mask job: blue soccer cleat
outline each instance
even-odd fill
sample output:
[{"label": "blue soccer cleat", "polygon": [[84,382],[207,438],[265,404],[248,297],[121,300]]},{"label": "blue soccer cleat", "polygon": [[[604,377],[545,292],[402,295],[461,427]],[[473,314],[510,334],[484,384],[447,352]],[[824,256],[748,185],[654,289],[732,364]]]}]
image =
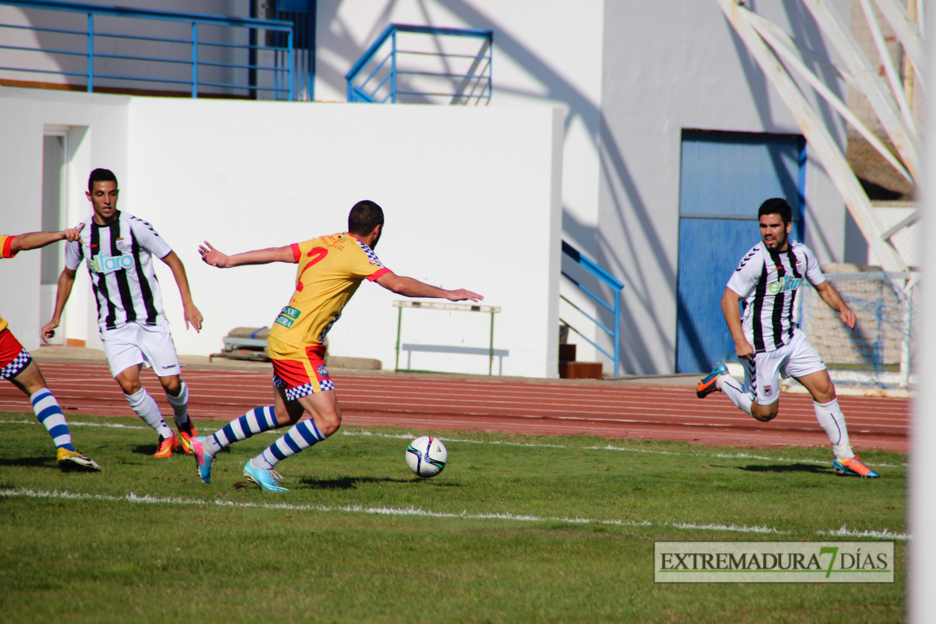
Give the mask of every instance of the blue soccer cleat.
[{"label": "blue soccer cleat", "polygon": [[251,460],[249,460],[244,467],[244,476],[261,487],[262,489],[273,492],[286,492],[289,490],[279,486],[279,481],[283,478],[276,471],[253,467]]},{"label": "blue soccer cleat", "polygon": [[852,459],[834,459],[832,467],[836,473],[847,476],[856,476],[862,478],[878,478],[879,474],[872,470],[861,460],[859,456],[855,455]]},{"label": "blue soccer cleat", "polygon": [[704,398],[713,392],[718,391],[717,381],[718,377],[729,374],[727,366],[720,362],[715,365],[710,373],[700,381],[697,387],[697,398]]},{"label": "blue soccer cleat", "polygon": [[204,449],[205,436],[196,436],[191,439],[191,450],[196,460],[198,474],[201,480],[207,484],[211,484],[211,470],[214,458],[206,453]]}]

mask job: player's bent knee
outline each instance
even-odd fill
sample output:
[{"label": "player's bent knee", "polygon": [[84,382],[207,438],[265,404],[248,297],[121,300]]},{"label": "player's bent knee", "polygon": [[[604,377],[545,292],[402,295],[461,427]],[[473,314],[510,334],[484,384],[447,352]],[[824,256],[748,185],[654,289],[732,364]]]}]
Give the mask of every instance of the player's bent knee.
[{"label": "player's bent knee", "polygon": [[777,416],[777,412],[772,412],[774,413],[758,414],[755,413],[751,415],[757,420],[761,422],[767,422],[773,419]]},{"label": "player's bent knee", "polygon": [[752,417],[761,422],[767,422],[775,418],[778,413],[778,407],[777,402],[767,406],[762,406],[755,403],[752,406],[751,413]]},{"label": "player's bent knee", "polygon": [[179,376],[170,376],[168,377],[159,377],[160,381],[165,391],[173,396],[178,396],[181,391],[181,380]]},{"label": "player's bent knee", "polygon": [[316,420],[322,434],[327,437],[336,432],[340,427],[342,418],[340,410],[336,408],[334,411],[330,411],[326,413],[322,413],[318,414],[319,418]]}]

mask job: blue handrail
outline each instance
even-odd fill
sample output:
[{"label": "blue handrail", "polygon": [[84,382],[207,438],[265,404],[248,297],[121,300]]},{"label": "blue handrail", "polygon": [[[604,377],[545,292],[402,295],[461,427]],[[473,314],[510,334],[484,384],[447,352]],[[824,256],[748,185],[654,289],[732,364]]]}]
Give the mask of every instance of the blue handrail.
[{"label": "blue handrail", "polygon": [[612,304],[610,304],[562,270],[562,275],[568,279],[577,287],[613,314],[614,322],[614,328],[610,329],[597,319],[588,314],[565,297],[561,298],[594,323],[602,330],[611,336],[613,340],[613,352],[612,354],[565,321],[561,321],[606,356],[614,361],[614,377],[619,376],[620,354],[620,297],[624,285],[599,265],[584,255],[566,241],[562,241],[562,252],[573,261],[577,263],[607,286],[613,291]]},{"label": "blue handrail", "polygon": [[[484,99],[489,103],[492,93],[492,66],[493,34],[492,30],[411,25],[405,24],[389,24],[346,75],[348,102],[383,103],[389,101],[397,104],[400,95],[444,96],[467,102],[473,100],[477,103]],[[482,47],[474,54],[449,54],[437,51],[425,51],[403,50],[399,48],[397,35],[401,33],[422,35],[476,38],[484,40]],[[404,55],[445,58],[450,61],[457,59],[471,59],[468,68],[462,73],[447,71],[421,71],[402,69],[399,62]],[[405,89],[401,88],[400,76],[419,76],[429,79],[442,79],[454,84],[452,92],[445,92]],[[378,54],[389,39],[391,50],[377,63]],[[374,68],[360,81],[367,67]],[[475,90],[480,87],[481,92],[476,95]],[[376,78],[375,85],[370,83]],[[382,90],[386,93],[377,95]]]},{"label": "blue handrail", "polygon": [[[43,48],[26,48],[0,44],[0,49],[33,51],[52,55],[83,56],[87,58],[86,72],[51,71],[19,67],[0,67],[2,70],[42,74],[54,74],[86,77],[88,93],[94,91],[96,79],[104,78],[121,81],[135,81],[191,85],[191,97],[198,98],[200,86],[212,86],[240,90],[273,92],[275,99],[295,100],[292,75],[294,59],[292,22],[285,21],[144,9],[136,9],[51,0],[0,0],[0,4],[29,9],[87,14],[86,28],[82,30],[55,28],[28,27],[0,23],[0,29],[22,29],[88,37],[85,50],[67,50]],[[191,25],[191,39],[175,39],[95,31],[95,19],[98,16],[167,21]],[[131,54],[103,54],[95,52],[95,41],[99,38],[136,41],[156,41],[190,47],[185,57],[170,59],[156,58]],[[157,63],[162,65],[191,64],[191,79],[174,79],[149,75],[107,75],[95,70],[96,58],[143,62],[149,67]],[[203,40],[199,34],[199,26],[211,26],[280,32],[286,35],[286,46],[233,45],[225,42]],[[274,62],[270,65],[209,62],[199,58],[199,49],[214,48],[233,48],[270,50],[274,52]],[[208,81],[199,77],[199,66],[272,72],[273,87],[263,87],[245,82],[226,82]]]}]

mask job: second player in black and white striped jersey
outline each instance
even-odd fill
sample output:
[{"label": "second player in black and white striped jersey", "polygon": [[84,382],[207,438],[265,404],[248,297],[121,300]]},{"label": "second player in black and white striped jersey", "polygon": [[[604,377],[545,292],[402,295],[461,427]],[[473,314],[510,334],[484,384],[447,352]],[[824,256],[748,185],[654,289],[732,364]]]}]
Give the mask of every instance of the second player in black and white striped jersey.
[{"label": "second player in black and white striped jersey", "polygon": [[825,281],[814,254],[806,246],[791,240],[784,251],[769,250],[763,242],[758,243],[744,256],[726,286],[742,298],[743,313],[742,326],[746,338],[757,353],[772,351],[790,342],[796,329],[795,306],[798,289],[807,281],[815,287]]},{"label": "second player in black and white striped jersey", "polygon": [[173,251],[149,223],[122,211],[110,224],[98,225],[92,217],[85,221],[80,241],[69,243],[66,248],[66,266],[73,271],[86,259],[98,312],[100,330],[113,329],[133,321],[151,326],[167,324],[159,284],[154,272],[152,257],[163,259]]},{"label": "second player in black and white striped jersey", "polygon": [[[870,478],[878,477],[852,450],[844,417],[838,404],[834,386],[824,363],[797,327],[794,318],[797,291],[808,281],[823,301],[836,312],[849,329],[856,328],[857,317],[834,287],[824,278],[814,255],[808,248],[789,239],[792,223],[792,208],[784,198],[770,198],[758,208],[759,227],[762,240],[745,255],[729,281],[720,304],[745,374],[742,385],[730,375],[725,363],[716,363],[711,373],[702,379],[697,386],[697,395],[701,398],[720,390],[739,408],[761,422],[768,422],[778,415],[781,379],[794,377],[812,394],[817,421],[827,435],[834,454],[833,470],[840,474]],[[743,316],[739,313],[739,302],[744,307]]]}]

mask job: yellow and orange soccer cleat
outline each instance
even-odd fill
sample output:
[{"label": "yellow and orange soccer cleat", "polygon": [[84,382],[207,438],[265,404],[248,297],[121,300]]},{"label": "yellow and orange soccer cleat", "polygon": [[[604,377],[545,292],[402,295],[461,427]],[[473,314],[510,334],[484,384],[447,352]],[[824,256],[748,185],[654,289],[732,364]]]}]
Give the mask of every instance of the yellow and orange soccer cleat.
[{"label": "yellow and orange soccer cleat", "polygon": [[189,455],[193,455],[192,442],[192,438],[198,435],[190,419],[185,428],[179,428],[179,443],[184,452]]},{"label": "yellow and orange soccer cleat", "polygon": [[153,457],[158,458],[166,458],[171,457],[173,451],[179,447],[178,436],[173,435],[167,439],[160,436],[156,453],[154,453]]}]

